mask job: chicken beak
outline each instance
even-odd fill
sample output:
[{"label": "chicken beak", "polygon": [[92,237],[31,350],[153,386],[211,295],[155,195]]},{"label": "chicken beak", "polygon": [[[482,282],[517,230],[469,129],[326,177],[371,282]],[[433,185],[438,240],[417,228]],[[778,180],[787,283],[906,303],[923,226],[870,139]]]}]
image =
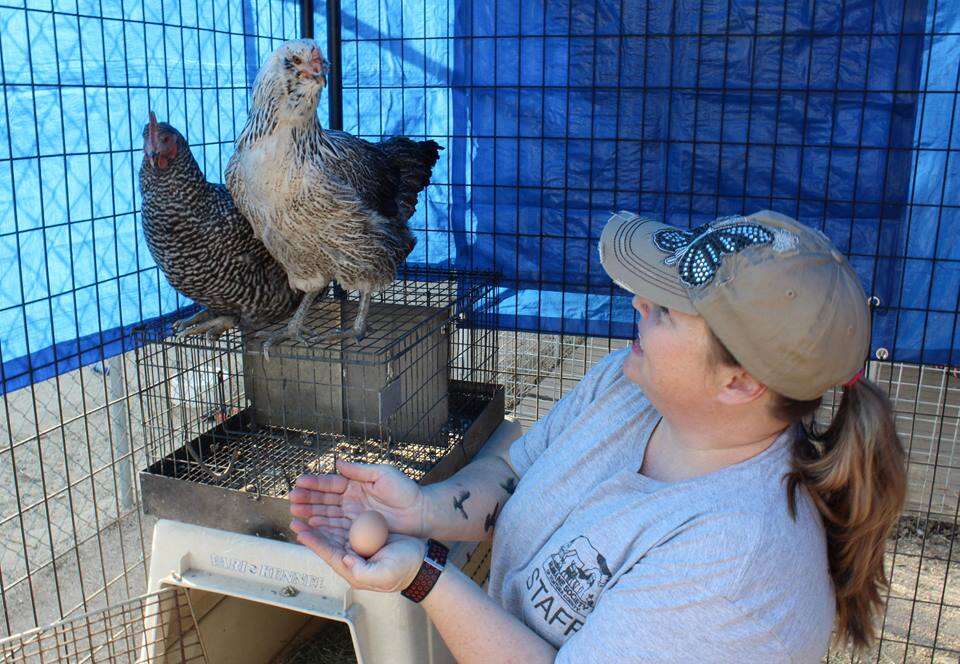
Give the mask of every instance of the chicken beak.
[{"label": "chicken beak", "polygon": [[300,72],[305,78],[316,81],[322,86],[326,86],[326,69],[323,63],[313,62],[300,68]]},{"label": "chicken beak", "polygon": [[322,57],[318,50],[313,50],[310,62],[301,70],[303,74],[309,78],[318,82],[322,86],[326,87],[326,76],[329,70],[329,65]]}]

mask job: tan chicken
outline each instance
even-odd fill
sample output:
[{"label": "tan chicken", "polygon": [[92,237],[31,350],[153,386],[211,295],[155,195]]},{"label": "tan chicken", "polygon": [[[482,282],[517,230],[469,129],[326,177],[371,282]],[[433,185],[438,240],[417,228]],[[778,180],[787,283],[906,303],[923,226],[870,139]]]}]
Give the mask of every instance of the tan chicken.
[{"label": "tan chicken", "polygon": [[236,150],[227,167],[226,183],[239,209],[246,215],[259,239],[286,270],[291,288],[307,292],[287,326],[264,341],[264,351],[283,338],[303,339],[302,322],[310,306],[334,279],[348,290],[360,290],[361,299],[354,325],[323,336],[327,338],[364,337],[371,294],[389,285],[416,242],[406,223],[414,212],[419,192],[427,185],[442,148],[434,141],[415,141],[399,136],[374,144],[344,132],[323,129],[316,113],[319,99],[326,82],[327,65],[317,45],[311,39],[286,42],[269,57],[257,75],[249,118],[236,142]]}]

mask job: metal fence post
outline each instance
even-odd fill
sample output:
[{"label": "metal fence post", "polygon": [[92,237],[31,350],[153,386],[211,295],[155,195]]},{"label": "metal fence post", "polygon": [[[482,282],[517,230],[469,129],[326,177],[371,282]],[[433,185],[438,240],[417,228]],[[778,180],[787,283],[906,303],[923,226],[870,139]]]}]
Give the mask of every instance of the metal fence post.
[{"label": "metal fence post", "polygon": [[343,130],[342,68],[341,17],[341,8],[339,0],[327,0],[326,10],[327,18],[327,54],[330,65],[330,70],[328,78],[329,129]]},{"label": "metal fence post", "polygon": [[300,0],[301,11],[300,18],[300,37],[306,39],[312,39],[314,36],[314,23],[313,19],[314,9],[314,5],[313,0]]},{"label": "metal fence post", "polygon": [[118,500],[121,508],[125,512],[134,506],[135,500],[133,481],[134,471],[132,461],[130,433],[127,420],[128,398],[127,387],[124,381],[124,354],[120,353],[110,358],[104,363],[108,370],[108,399],[114,450],[117,481]]}]

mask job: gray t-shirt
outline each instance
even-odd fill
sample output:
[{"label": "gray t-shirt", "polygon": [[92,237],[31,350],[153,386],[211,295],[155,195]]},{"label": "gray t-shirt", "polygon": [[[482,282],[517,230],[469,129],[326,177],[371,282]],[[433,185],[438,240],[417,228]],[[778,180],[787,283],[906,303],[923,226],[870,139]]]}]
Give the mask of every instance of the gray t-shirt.
[{"label": "gray t-shirt", "polygon": [[568,395],[510,448],[510,461],[521,479],[497,521],[488,593],[504,607],[559,650],[556,662],[819,662],[827,651],[835,611],[822,522],[807,493],[798,493],[796,521],[789,516],[783,475],[789,471],[791,432],[785,433],[765,451],[748,460],[701,477],[668,484],[639,474],[647,440],[660,417],[639,388],[621,373],[626,350],[613,353],[596,365]]}]

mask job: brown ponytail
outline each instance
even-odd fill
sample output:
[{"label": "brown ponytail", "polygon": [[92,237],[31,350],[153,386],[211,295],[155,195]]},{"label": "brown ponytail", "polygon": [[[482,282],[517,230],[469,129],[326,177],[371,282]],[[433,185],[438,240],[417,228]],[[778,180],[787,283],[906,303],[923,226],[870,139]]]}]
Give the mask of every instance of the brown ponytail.
[{"label": "brown ponytail", "polygon": [[[773,415],[784,421],[801,424],[804,434],[795,442],[792,471],[788,474],[787,497],[791,513],[795,515],[796,493],[799,487],[805,488],[822,516],[827,536],[828,559],[836,597],[837,621],[837,640],[858,649],[867,646],[874,637],[874,619],[883,607],[881,591],[889,585],[883,563],[885,543],[903,508],[907,485],[904,450],[895,429],[891,404],[878,386],[864,378],[845,388],[833,420],[823,429],[813,420],[822,400],[799,401],[776,395]],[[713,357],[718,363],[736,366],[737,362],[719,340],[713,337]]]}]

